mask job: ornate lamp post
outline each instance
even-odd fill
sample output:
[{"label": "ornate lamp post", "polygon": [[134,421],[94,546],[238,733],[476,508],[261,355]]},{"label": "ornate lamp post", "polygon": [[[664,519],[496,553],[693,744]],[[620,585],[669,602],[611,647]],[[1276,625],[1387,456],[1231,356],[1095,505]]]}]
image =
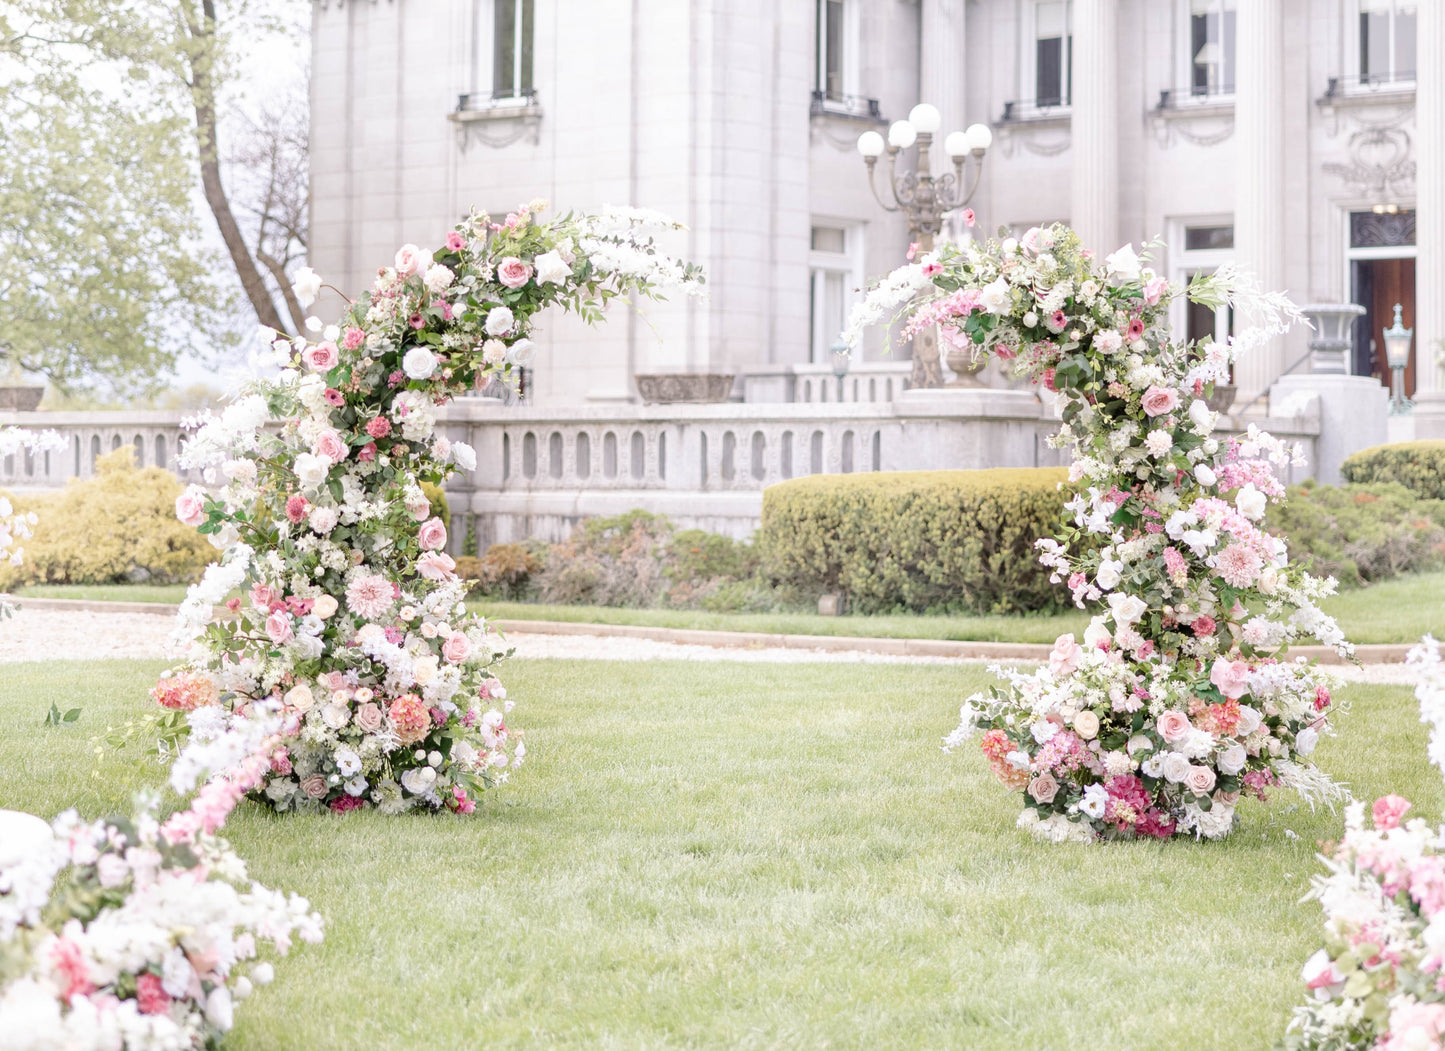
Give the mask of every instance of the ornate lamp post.
[{"label": "ornate lamp post", "polygon": [[844,382],[851,363],[851,354],[841,336],[831,345],[832,359],[832,369],[837,381],[837,396],[836,401],[840,402],[844,401]]},{"label": "ornate lamp post", "polygon": [[1394,324],[1382,331],[1387,361],[1392,373],[1391,415],[1403,415],[1413,407],[1413,402],[1404,395],[1404,374],[1409,362],[1414,329],[1404,327],[1402,321],[1402,305],[1398,303],[1394,305]]},{"label": "ornate lamp post", "polygon": [[[945,151],[953,162],[953,170],[934,177],[930,168],[930,146],[942,123],[938,109],[926,102],[911,109],[908,119],[891,124],[886,143],[880,134],[871,130],[860,135],[857,146],[867,168],[871,191],[885,211],[905,213],[912,241],[925,253],[933,249],[935,236],[941,232],[944,213],[968,204],[978,187],[984,156],[993,138],[988,126],[976,123],[963,132],[953,131],[944,140]],[[915,336],[911,385],[915,388],[943,386],[936,329],[928,329]],[[913,172],[897,173],[897,155],[917,142],[917,165]],[[887,152],[889,203],[879,191],[875,181],[877,160]],[[965,167],[970,156],[975,160],[972,179],[965,190]]]}]

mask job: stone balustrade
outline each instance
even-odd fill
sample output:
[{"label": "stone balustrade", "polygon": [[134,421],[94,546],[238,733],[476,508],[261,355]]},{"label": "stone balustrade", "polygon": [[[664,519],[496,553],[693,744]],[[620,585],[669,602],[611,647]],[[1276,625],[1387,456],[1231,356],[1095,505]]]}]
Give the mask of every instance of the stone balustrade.
[{"label": "stone balustrade", "polygon": [[[540,409],[479,397],[463,398],[441,410],[439,429],[454,440],[469,442],[477,451],[477,470],[448,481],[453,553],[463,553],[471,536],[474,551],[493,543],[527,538],[562,539],[584,518],[642,508],[669,516],[677,525],[744,537],[758,526],[764,487],[807,475],[966,468],[1050,466],[1064,461],[1046,442],[1059,423],[1051,408],[1030,390],[981,389],[903,390],[890,401],[770,402],[675,405],[588,405]],[[173,470],[182,435],[179,411],[0,413],[0,424],[58,431],[67,439],[64,451],[6,458],[0,465],[0,488],[18,492],[61,487],[69,478],[91,476],[98,456],[127,444],[136,449],[139,463]],[[1254,421],[1279,436],[1305,445],[1308,466],[1290,469],[1287,480],[1295,482],[1316,474],[1320,427],[1317,405],[1303,404],[1304,415]],[[1243,430],[1242,422],[1221,417],[1220,432]],[[886,380],[885,374],[850,378]],[[178,471],[186,482],[202,480]]]},{"label": "stone balustrade", "polygon": [[747,403],[765,402],[769,403],[784,402],[813,404],[844,403],[892,403],[906,388],[912,365],[908,360],[853,363],[841,380],[828,364],[757,365],[744,370],[741,382],[743,401]]}]

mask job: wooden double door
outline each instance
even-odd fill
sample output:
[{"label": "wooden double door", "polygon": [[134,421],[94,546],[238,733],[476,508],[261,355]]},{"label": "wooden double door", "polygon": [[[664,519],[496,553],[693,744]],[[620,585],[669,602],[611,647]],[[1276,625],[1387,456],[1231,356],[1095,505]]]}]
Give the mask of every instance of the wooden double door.
[{"label": "wooden double door", "polygon": [[[1352,262],[1352,301],[1365,307],[1367,313],[1357,320],[1355,330],[1353,372],[1360,375],[1376,375],[1388,389],[1392,381],[1382,332],[1393,324],[1395,303],[1402,305],[1402,324],[1407,328],[1414,329],[1415,289],[1415,258],[1393,258],[1386,259],[1356,260]],[[1404,374],[1404,389],[1406,397],[1414,397],[1417,351],[1412,342],[1410,360]]]}]

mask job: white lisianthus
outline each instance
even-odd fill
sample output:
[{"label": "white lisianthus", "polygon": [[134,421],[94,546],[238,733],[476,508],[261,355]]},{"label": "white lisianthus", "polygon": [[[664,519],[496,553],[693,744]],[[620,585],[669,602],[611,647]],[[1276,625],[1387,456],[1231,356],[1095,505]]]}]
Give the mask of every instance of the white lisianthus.
[{"label": "white lisianthus", "polygon": [[1190,419],[1200,434],[1209,434],[1213,430],[1216,414],[1210,410],[1203,400],[1196,399],[1191,402],[1188,413]]},{"label": "white lisianthus", "polygon": [[1102,784],[1091,784],[1085,790],[1083,796],[1078,805],[1080,811],[1092,819],[1099,819],[1103,817],[1108,803],[1108,793]]},{"label": "white lisianthus", "polygon": [[316,299],[322,286],[322,280],[315,270],[308,266],[298,270],[293,280],[293,290],[302,308],[309,307]]},{"label": "white lisianthus", "polygon": [[1122,577],[1123,564],[1121,561],[1104,559],[1100,565],[1096,577],[1099,587],[1105,590],[1110,590],[1118,585]]},{"label": "white lisianthus", "polygon": [[980,307],[989,313],[997,315],[1005,313],[1009,309],[1011,301],[1011,292],[1008,284],[1001,276],[981,289],[978,301]]},{"label": "white lisianthus", "polygon": [[535,279],[538,284],[551,283],[560,284],[565,283],[571,275],[571,268],[558,251],[552,250],[535,257],[534,261],[535,271]]},{"label": "white lisianthus", "polygon": [[1235,504],[1240,513],[1252,521],[1256,521],[1264,516],[1267,504],[1267,497],[1251,483],[1247,483],[1236,494]]},{"label": "white lisianthus", "polygon": [[1105,617],[1097,616],[1092,619],[1083,636],[1085,646],[1089,648],[1097,648],[1100,644],[1112,642],[1112,635],[1105,623]]},{"label": "white lisianthus", "polygon": [[511,332],[515,324],[515,317],[510,308],[500,305],[491,307],[488,313],[484,325],[484,329],[487,335],[495,337],[505,336]]},{"label": "white lisianthus", "polygon": [[1213,486],[1217,481],[1217,476],[1213,469],[1208,465],[1204,464],[1200,464],[1195,467],[1194,474],[1197,482],[1204,487]]},{"label": "white lisianthus", "polygon": [[415,380],[424,380],[430,378],[436,369],[438,362],[434,353],[426,347],[418,346],[410,349],[403,358],[403,370],[408,377]]},{"label": "white lisianthus", "polygon": [[477,465],[476,453],[472,446],[463,442],[455,442],[452,447],[452,456],[457,465],[466,471],[474,471]]}]

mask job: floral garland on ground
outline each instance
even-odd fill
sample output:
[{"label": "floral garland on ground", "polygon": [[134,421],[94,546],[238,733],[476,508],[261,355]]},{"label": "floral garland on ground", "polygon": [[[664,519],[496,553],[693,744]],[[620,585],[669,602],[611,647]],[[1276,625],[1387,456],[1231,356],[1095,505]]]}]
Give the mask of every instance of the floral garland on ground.
[{"label": "floral garland on ground", "polygon": [[273,966],[256,958],[264,941],[284,956],[295,940],[321,941],[322,923],[303,898],[274,891],[248,879],[244,863],[216,833],[241,797],[262,779],[279,744],[280,717],[261,711],[246,719],[209,706],[190,715],[190,740],[171,768],[169,786],[184,796],[203,783],[187,807],[160,819],[158,796],[142,799],[132,817],[85,823],[72,810],[27,836],[11,829],[0,858],[0,1046],[17,1051],[118,1051],[157,1051],[209,1047],[232,1026],[235,1003],[272,979]]},{"label": "floral garland on ground", "polygon": [[[223,552],[182,604],[177,637],[192,646],[185,666],[162,677],[152,694],[162,707],[182,712],[213,704],[239,712],[265,698],[281,705],[284,741],[254,794],[279,810],[375,806],[388,813],[417,807],[471,813],[482,790],[503,780],[526,756],[521,734],[506,721],[512,704],[492,671],[501,651],[483,620],[466,612],[444,522],[432,514],[421,483],[441,484],[452,471],[475,469],[476,451],[435,433],[436,406],[528,364],[534,353],[528,334],[536,312],[556,304],[596,324],[609,300],[632,292],[655,297],[668,287],[700,292],[700,272],[661,253],[655,239],[676,226],[654,213],[629,210],[540,221],[536,202],[497,222],[474,213],[432,254],[404,245],[367,292],[315,340],[270,338],[282,370],[276,379],[253,382],[219,417],[206,419],[178,458],[181,466],[202,469],[215,492],[192,486],[177,500],[177,517],[206,534]],[[298,275],[297,294],[308,307],[322,287],[309,268]],[[214,608],[224,604],[233,616],[213,622]]]},{"label": "floral garland on ground", "polygon": [[[1319,901],[1325,914],[1325,945],[1305,965],[1302,976],[1310,999],[1296,1010],[1283,1046],[1291,1051],[1441,1051],[1445,1044],[1445,861],[1443,831],[1420,818],[1402,821],[1412,804],[1398,795],[1387,795],[1372,804],[1372,828],[1366,828],[1364,803],[1355,802],[1347,808],[1345,837],[1324,861],[1328,873],[1314,878],[1311,896]],[[1408,657],[1420,674],[1416,690],[1423,720],[1430,725],[1429,759],[1445,772],[1445,670],[1436,641],[1428,637]]]},{"label": "floral garland on ground", "polygon": [[[1023,795],[1020,826],[1051,840],[1228,835],[1241,794],[1264,798],[1272,786],[1292,787],[1311,800],[1341,798],[1342,790],[1307,762],[1332,710],[1330,682],[1317,668],[1283,659],[1290,642],[1311,636],[1349,656],[1353,650],[1319,604],[1335,586],[1289,565],[1284,543],[1261,526],[1267,505],[1285,494],[1271,467],[1289,462],[1289,450],[1252,426],[1242,437],[1213,438],[1216,416],[1203,400],[1247,347],[1286,330],[1300,315],[1284,296],[1262,294],[1230,269],[1180,289],[1148,269],[1128,246],[1099,262],[1070,229],[1057,225],[1006,239],[944,247],[890,274],[854,309],[846,339],[855,346],[864,327],[912,310],[904,335],[937,324],[946,344],[1014,362],[1014,370],[1057,394],[1064,422],[1055,442],[1074,451],[1070,479],[1079,486],[1060,536],[1038,540],[1041,559],[1070,590],[1076,606],[1098,609],[1082,639],[1061,635],[1047,664],[1031,674],[1000,672],[1006,684],[969,698],[946,749],[981,731],[982,749],[999,781]],[[1231,343],[1175,343],[1169,338],[1168,304],[1181,294],[1209,306],[1230,305],[1256,326]]]}]

